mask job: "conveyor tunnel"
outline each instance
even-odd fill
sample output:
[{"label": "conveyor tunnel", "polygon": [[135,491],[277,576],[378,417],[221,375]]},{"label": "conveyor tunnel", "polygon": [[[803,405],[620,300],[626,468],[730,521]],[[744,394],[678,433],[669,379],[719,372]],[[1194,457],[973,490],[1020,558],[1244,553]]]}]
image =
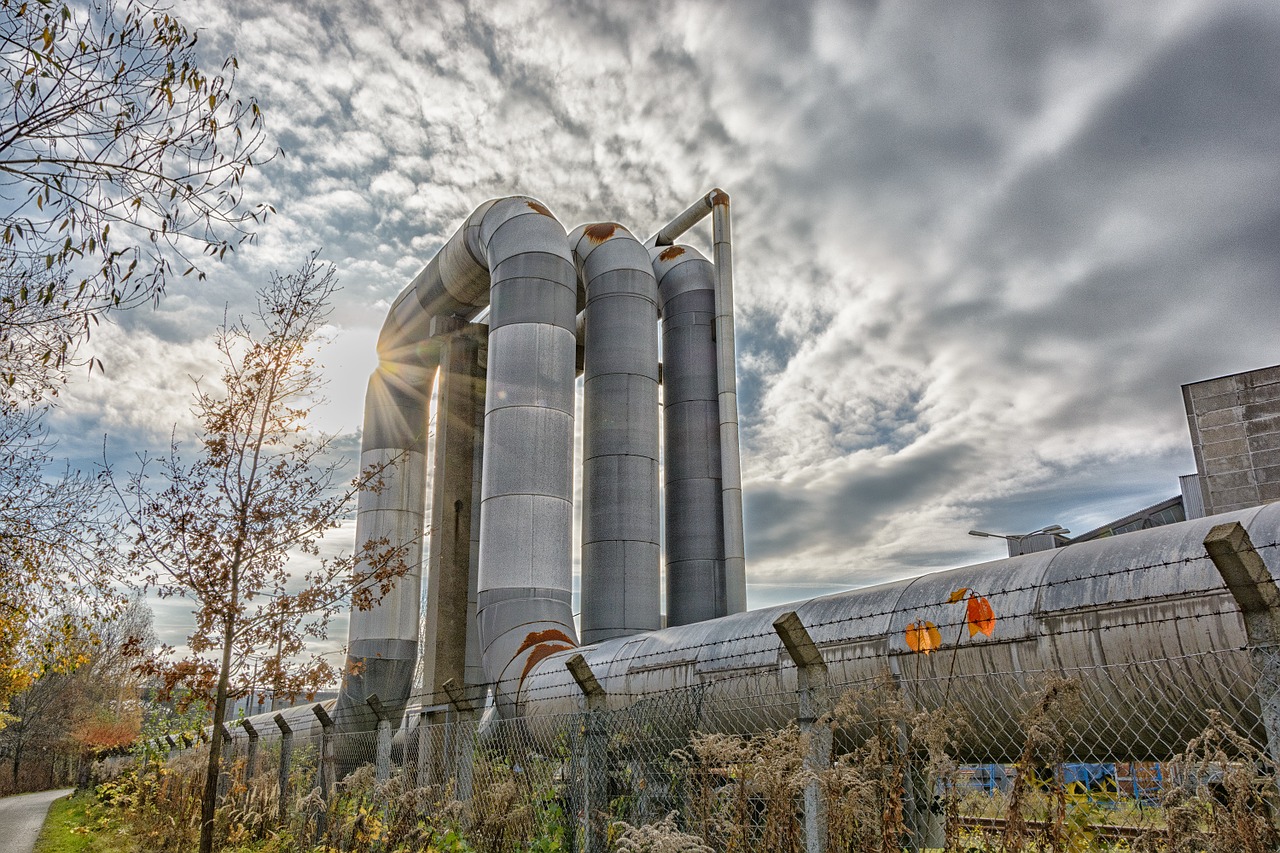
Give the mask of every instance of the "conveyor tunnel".
[{"label": "conveyor tunnel", "polygon": [[[916,708],[938,707],[951,683],[985,679],[994,696],[1020,697],[1038,674],[1146,666],[1142,684],[1166,684],[1165,696],[1143,696],[1150,720],[1125,719],[1135,705],[1116,681],[1098,687],[1090,712],[1096,737],[1079,755],[1165,757],[1203,727],[1206,707],[1224,709],[1238,728],[1264,740],[1258,698],[1239,677],[1251,667],[1241,613],[1202,544],[1213,524],[1239,520],[1256,543],[1280,543],[1280,506],[1270,506],[930,575],[746,613],[727,196],[717,189],[645,244],[614,222],[583,226],[568,234],[545,206],[525,196],[486,202],[477,209],[393,304],[379,341],[380,366],[370,381],[361,464],[393,460],[390,488],[359,498],[356,545],[385,539],[408,547],[415,570],[372,610],[352,612],[348,670],[334,715],[339,732],[371,731],[376,722],[365,701],[373,693],[398,718],[415,692],[414,669],[424,654],[426,706],[446,706],[446,684],[471,698],[491,689],[500,715],[533,719],[581,710],[583,696],[565,662],[580,653],[603,687],[608,708],[698,686],[750,696],[794,694],[796,674],[771,623],[786,610],[795,610],[825,658],[835,683],[857,683],[888,671]],[[1000,631],[965,643],[953,657],[912,655],[905,646],[905,624],[920,619],[956,624],[945,600],[959,586],[983,591],[1000,617]],[[585,379],[581,643],[570,606],[574,385],[579,369]],[[714,262],[674,239],[708,212],[715,216]],[[426,648],[418,647],[422,531],[429,517],[431,535]],[[659,493],[664,492],[667,628],[659,630]],[[796,714],[786,703],[758,706],[752,726],[781,725]],[[428,406],[435,381],[438,396],[435,458],[427,459]],[[985,731],[981,759],[1015,758],[1019,743],[993,744]],[[991,714],[1018,715],[1017,699],[996,699]],[[426,505],[426,466],[433,466],[434,500]],[[1259,549],[1268,570],[1277,571],[1275,550]],[[1172,661],[1200,658],[1194,675]],[[658,416],[665,435],[659,484]],[[711,713],[702,726],[730,728]]]}]

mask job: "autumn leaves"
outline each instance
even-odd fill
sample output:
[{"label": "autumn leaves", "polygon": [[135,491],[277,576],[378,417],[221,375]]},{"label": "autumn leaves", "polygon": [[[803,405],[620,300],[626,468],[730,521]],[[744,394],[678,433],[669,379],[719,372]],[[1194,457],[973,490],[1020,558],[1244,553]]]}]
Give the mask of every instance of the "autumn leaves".
[{"label": "autumn leaves", "polygon": [[[965,619],[961,626],[960,634],[956,639],[956,645],[960,642],[964,626],[967,625],[971,638],[981,633],[989,637],[993,635],[995,629],[996,617],[988,599],[969,588],[965,587],[956,590],[947,597],[946,604],[964,603],[966,608]],[[936,624],[928,620],[909,623],[905,630],[905,637],[908,648],[913,652],[928,655],[942,646],[942,638]]]}]

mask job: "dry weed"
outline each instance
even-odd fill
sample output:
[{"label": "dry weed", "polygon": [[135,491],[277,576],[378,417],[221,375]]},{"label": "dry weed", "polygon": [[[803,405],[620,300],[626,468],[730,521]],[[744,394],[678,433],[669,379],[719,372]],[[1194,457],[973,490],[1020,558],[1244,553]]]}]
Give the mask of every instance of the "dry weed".
[{"label": "dry weed", "polygon": [[1275,824],[1277,798],[1275,769],[1266,755],[1247,739],[1234,730],[1218,711],[1209,711],[1209,723],[1200,735],[1188,743],[1185,751],[1172,762],[1180,782],[1166,787],[1162,801],[1167,816],[1166,843],[1170,853],[1201,851],[1207,853],[1262,853],[1280,848],[1280,837]]},{"label": "dry weed", "polygon": [[615,853],[714,853],[713,849],[702,842],[698,836],[681,831],[676,821],[676,812],[671,812],[662,820],[654,824],[635,826],[620,821],[613,824],[613,829],[617,836],[614,848]]},{"label": "dry weed", "polygon": [[904,788],[907,778],[909,754],[909,711],[897,689],[887,677],[870,687],[843,694],[830,716],[830,723],[857,745],[842,754],[822,776],[822,790],[827,802],[827,830],[829,843],[833,849],[892,852],[900,851],[907,831],[904,815]]},{"label": "dry weed", "polygon": [[1002,850],[1013,851],[1026,849],[1033,834],[1027,822],[1028,808],[1039,768],[1047,768],[1048,813],[1041,836],[1041,846],[1056,853],[1077,847],[1067,833],[1067,809],[1065,791],[1056,770],[1062,762],[1072,719],[1079,716],[1083,709],[1080,683],[1076,679],[1050,678],[1034,699],[1022,722],[1025,738],[1023,749],[1017,764],[1017,773],[1009,796]]}]

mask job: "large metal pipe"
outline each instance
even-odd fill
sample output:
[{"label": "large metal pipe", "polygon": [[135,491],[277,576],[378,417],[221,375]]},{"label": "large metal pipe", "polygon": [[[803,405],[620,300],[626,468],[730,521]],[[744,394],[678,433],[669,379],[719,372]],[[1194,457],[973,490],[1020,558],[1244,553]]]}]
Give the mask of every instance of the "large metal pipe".
[{"label": "large metal pipe", "polygon": [[[967,709],[975,722],[960,751],[962,761],[1013,761],[1019,756],[1025,735],[1019,724],[1047,676],[1078,676],[1084,693],[1084,709],[1072,725],[1074,760],[1165,759],[1179,751],[1209,724],[1209,709],[1219,709],[1228,722],[1258,743],[1266,742],[1240,610],[1205,550],[1204,539],[1214,525],[1237,520],[1244,526],[1273,577],[1280,574],[1280,502],[1266,506],[962,568],[580,648],[613,708],[695,694],[699,729],[742,732],[785,724],[797,715],[796,672],[771,624],[786,611],[795,611],[823,653],[833,685],[854,688],[891,679],[913,710],[935,709],[947,702]],[[567,652],[543,660],[532,673],[523,712],[530,719],[577,711],[582,692],[566,667]],[[949,594],[963,587],[988,596],[997,618],[994,635],[962,636],[965,603],[948,604]],[[906,625],[926,619],[938,625],[945,646],[929,656],[914,653],[906,646]]]},{"label": "large metal pipe", "polygon": [[[425,506],[426,450],[430,376],[423,368],[432,357],[426,349],[415,351],[416,364],[398,371],[388,364],[378,368],[368,381],[360,469],[383,468],[382,489],[359,493],[356,523],[356,555],[385,545],[404,548],[403,560],[412,568],[372,609],[351,609],[348,654],[340,700],[335,711],[335,720],[344,730],[371,729],[377,724],[365,701],[370,694],[388,698],[387,707],[397,714],[403,711],[417,660],[422,541]],[[361,559],[357,570],[368,570],[368,561]]]},{"label": "large metal pipe", "polygon": [[737,395],[730,198],[721,188],[714,188],[653,235],[645,245],[651,248],[672,246],[679,237],[710,214],[713,220],[713,254],[715,273],[715,339],[721,459],[722,548],[726,579],[726,613],[743,612],[746,608],[745,549]]},{"label": "large metal pipe", "polygon": [[721,455],[714,332],[715,274],[709,260],[690,247],[677,245],[649,250],[662,302],[665,532],[667,577],[667,624],[675,627],[727,615],[728,611],[723,559],[723,522],[721,492]]},{"label": "large metal pipe", "polygon": [[514,700],[529,666],[548,653],[578,645],[571,606],[572,482],[577,276],[564,230],[546,208],[531,199],[504,199],[493,206],[482,219],[478,242],[492,275],[480,525],[478,613],[482,659],[486,677],[494,684],[501,708]]},{"label": "large metal pipe", "polygon": [[399,713],[410,691],[416,648],[425,470],[426,398],[438,359],[433,325],[452,327],[490,307],[478,561],[477,630],[486,678],[495,684],[504,708],[513,700],[530,661],[577,644],[571,609],[571,477],[577,277],[564,230],[547,208],[533,198],[516,197],[485,202],[462,225],[394,303],[379,339],[380,366],[369,386],[363,461],[397,457],[393,487],[361,496],[357,543],[382,540],[409,545],[413,571],[372,612],[352,614],[348,668],[336,712],[343,731],[371,727],[364,699],[377,691],[390,712]]},{"label": "large metal pipe", "polygon": [[575,228],[569,239],[586,293],[583,416],[582,641],[593,642],[660,628],[660,576],[657,285],[647,251],[625,228],[614,223],[602,223]]}]

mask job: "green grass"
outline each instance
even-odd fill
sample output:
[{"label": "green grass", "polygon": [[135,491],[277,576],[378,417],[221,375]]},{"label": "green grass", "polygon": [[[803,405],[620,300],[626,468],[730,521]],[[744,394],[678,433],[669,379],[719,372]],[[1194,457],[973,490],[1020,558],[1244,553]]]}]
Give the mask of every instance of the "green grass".
[{"label": "green grass", "polygon": [[127,836],[122,833],[118,822],[101,816],[101,810],[94,808],[96,802],[92,793],[83,792],[75,795],[58,799],[51,806],[34,849],[34,853],[135,853],[136,849]]}]

